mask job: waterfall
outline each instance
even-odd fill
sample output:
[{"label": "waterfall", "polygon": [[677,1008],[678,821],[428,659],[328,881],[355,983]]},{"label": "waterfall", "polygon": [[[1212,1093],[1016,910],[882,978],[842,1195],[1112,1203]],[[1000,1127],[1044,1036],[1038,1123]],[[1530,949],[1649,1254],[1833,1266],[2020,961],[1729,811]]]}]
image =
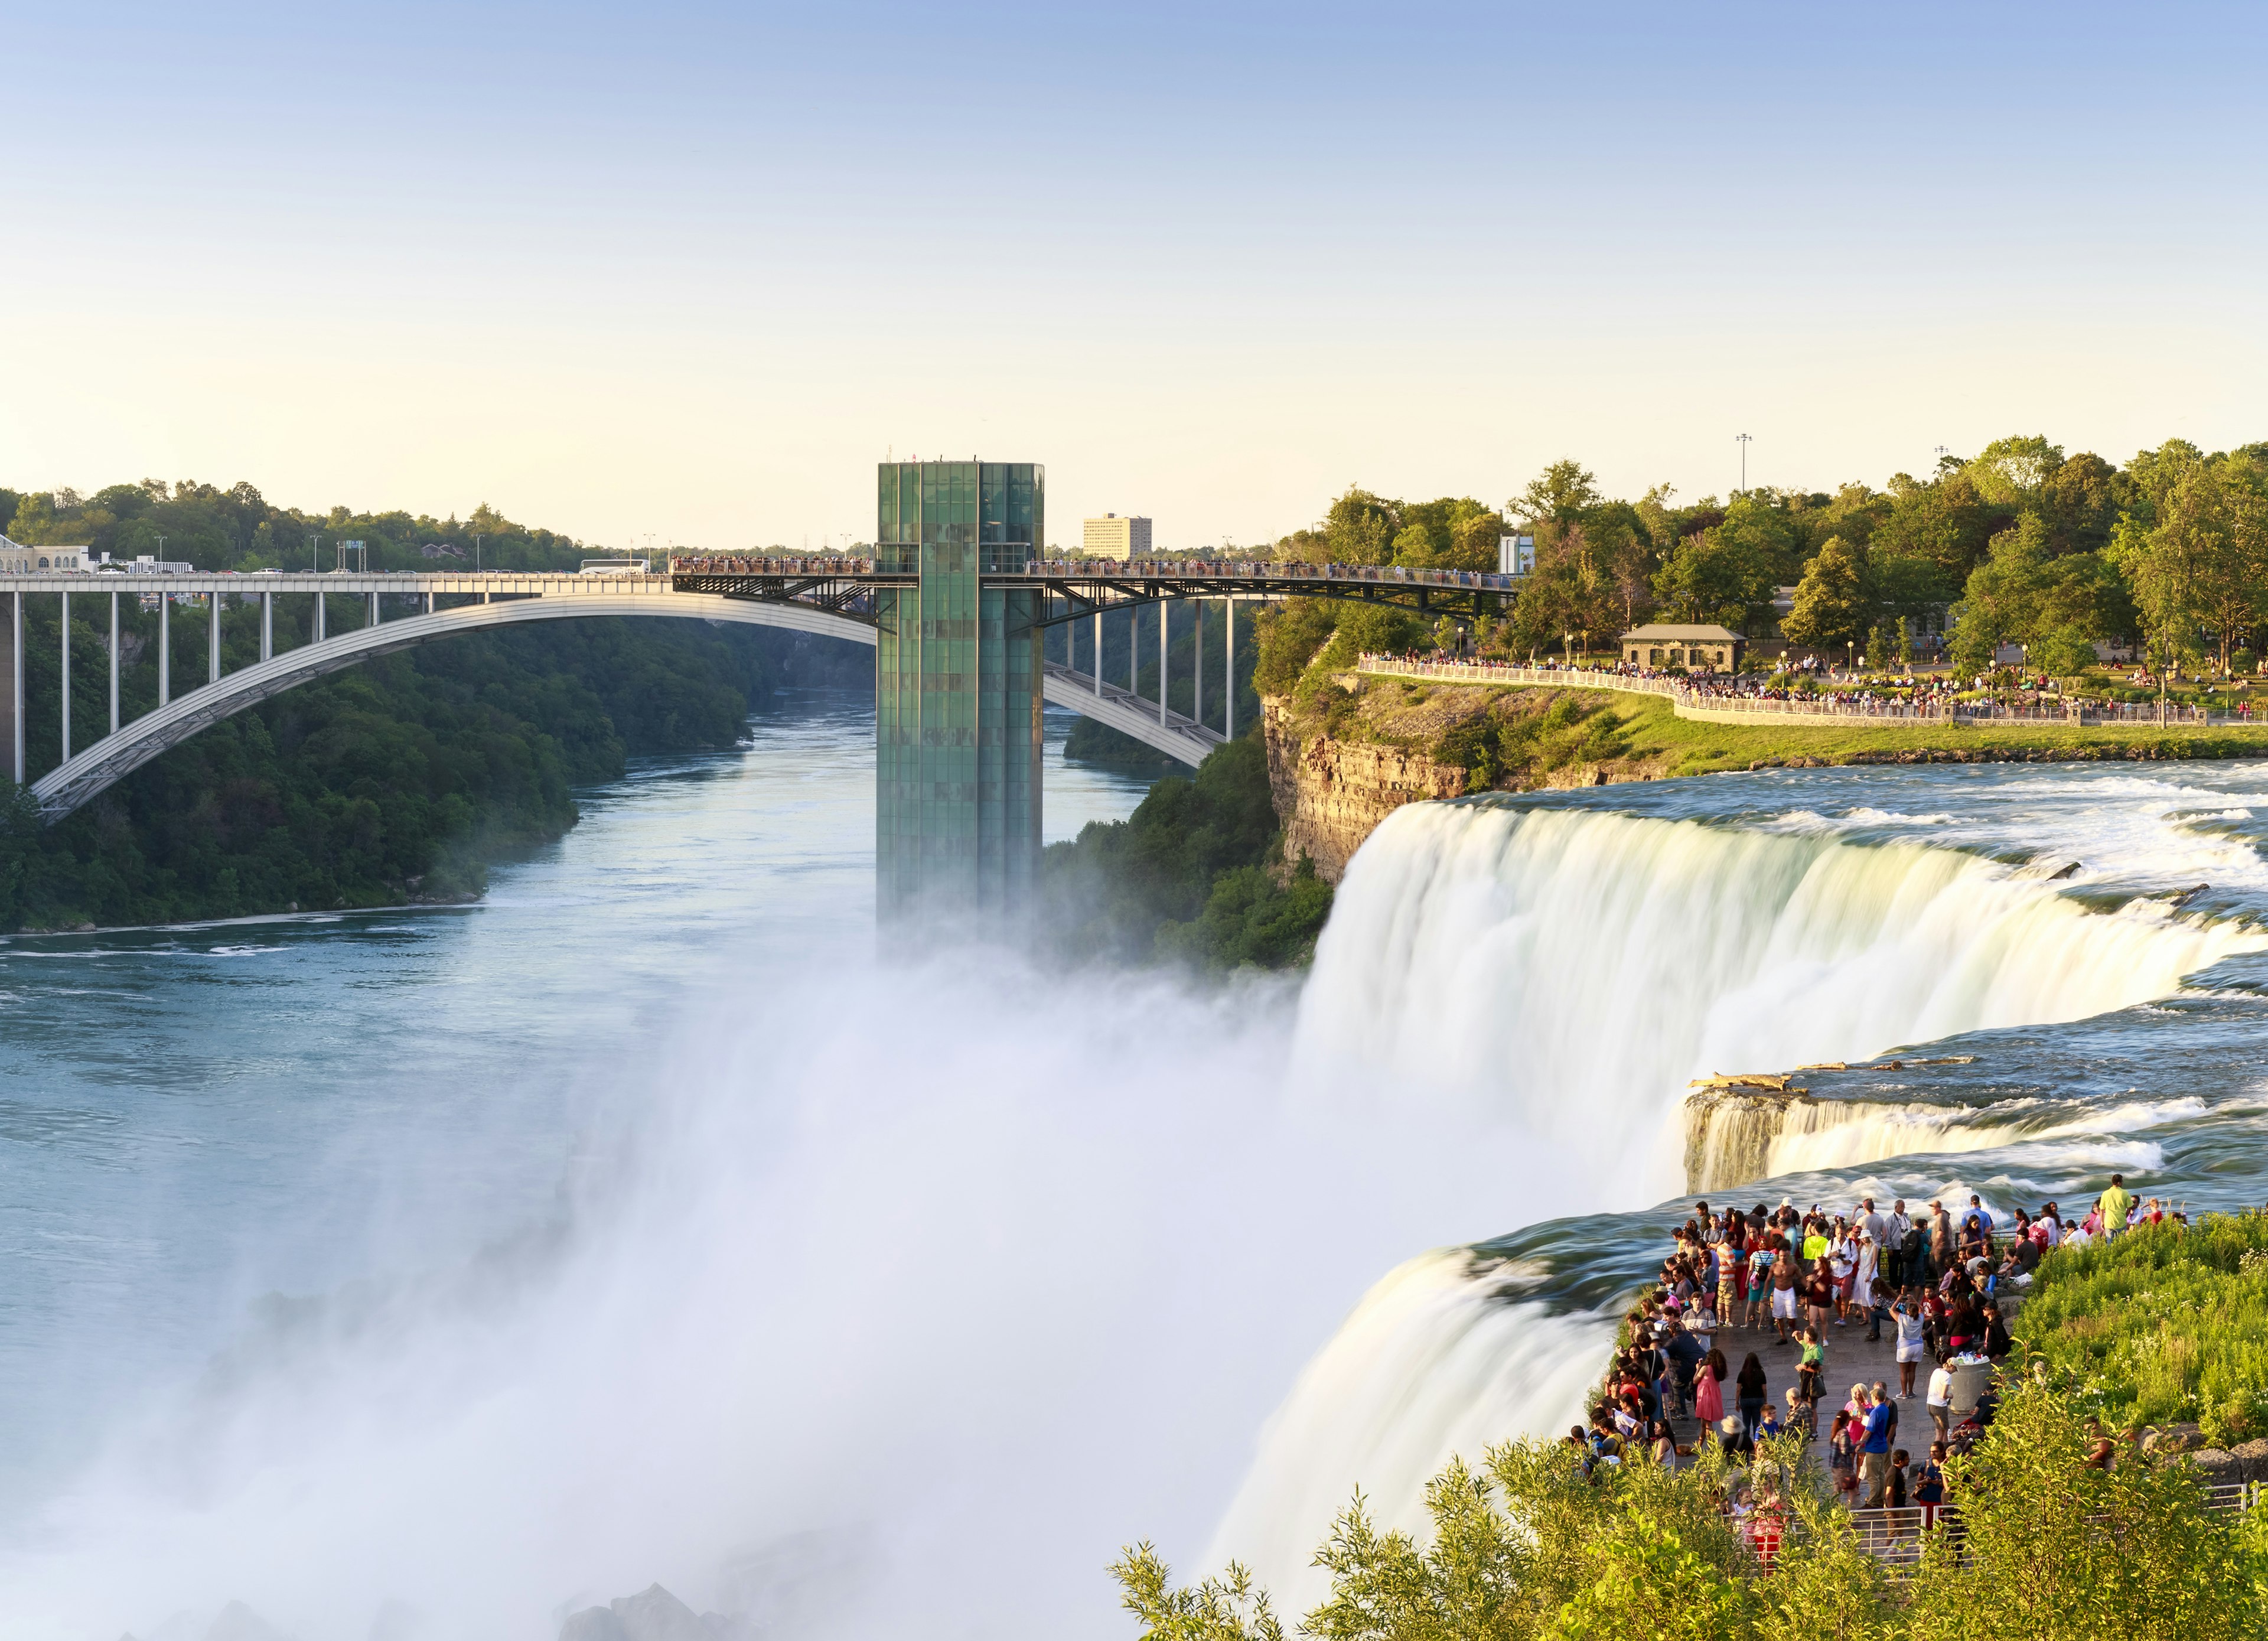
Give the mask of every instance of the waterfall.
[{"label": "waterfall", "polygon": [[1295,1063],[1315,1085],[1356,1090],[1417,1082],[1420,1098],[1510,1113],[1538,1135],[1581,1145],[1599,1159],[1593,1183],[1602,1208],[1658,1201],[1684,1188],[1686,1134],[1676,1115],[1689,1080],[1708,1072],[1784,1070],[1808,1062],[1864,1056],[1970,1030],[2073,1020],[2174,992],[2185,975],[2264,942],[2250,926],[2182,914],[2159,901],[2136,900],[2104,912],[1999,864],[1953,850],[1904,843],[1875,845],[1576,810],[1534,810],[1486,802],[1409,806],[1388,817],[1351,863],[1301,1002]]},{"label": "waterfall", "polygon": [[[1908,1152],[1974,1150],[2058,1132],[2117,1134],[2133,1110],[2038,1110],[1719,1095],[1709,1100],[1697,1152],[1683,1117],[1687,1082],[1702,1073],[1779,1071],[1986,1028],[2071,1021],[2175,992],[2185,975],[2264,941],[2250,925],[2183,915],[2159,901],[2083,905],[2057,882],[1948,848],[1881,843],[1487,801],[1408,806],[1386,820],[1351,862],[1300,1007],[1294,1071],[1312,1086],[1351,1099],[1389,1087],[1397,1098],[1494,1110],[1588,1157],[1594,1207],[1631,1209],[1680,1191],[1690,1159],[1724,1179],[1871,1161]],[[1490,1443],[1564,1428],[1577,1417],[1613,1333],[1613,1314],[1529,1291],[1469,1249],[1414,1260],[1378,1284],[1307,1368],[1263,1436],[1255,1462],[1211,1544],[1211,1565],[1242,1559],[1297,1613],[1322,1591],[1309,1558],[1358,1487],[1386,1526],[1423,1527],[1423,1484],[1453,1453],[1476,1459]],[[1534,1181],[1507,1179],[1507,1218],[1518,1215]]]},{"label": "waterfall", "polygon": [[1425,1483],[1455,1453],[1476,1458],[1489,1446],[1517,1436],[1561,1431],[1577,1418],[1616,1327],[1611,1314],[1565,1312],[1535,1290],[1543,1285],[1517,1267],[1460,1248],[1410,1260],[1376,1284],[1346,1320],[1328,1349],[1309,1364],[1261,1436],[1259,1455],[1211,1543],[1208,1568],[1241,1559],[1262,1574],[1286,1617],[1297,1617],[1326,1592],[1309,1559],[1359,1485],[1380,1526],[1423,1534]]}]

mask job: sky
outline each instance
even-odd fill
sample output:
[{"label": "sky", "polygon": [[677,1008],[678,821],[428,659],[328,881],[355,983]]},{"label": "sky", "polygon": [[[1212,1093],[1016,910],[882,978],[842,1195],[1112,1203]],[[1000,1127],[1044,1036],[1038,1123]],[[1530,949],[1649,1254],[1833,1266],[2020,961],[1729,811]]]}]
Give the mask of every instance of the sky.
[{"label": "sky", "polygon": [[1615,494],[1668,482],[1686,500],[1736,487],[1745,431],[1750,482],[1815,489],[1916,471],[2005,434],[2036,433],[2119,460],[2176,435],[2214,449],[2268,436],[2261,53],[2268,12],[2234,6],[1191,5],[244,4],[0,4],[0,485],[85,489],[140,477],[252,482],[279,504],[465,513],[477,504],[598,543],[800,547],[871,536],[873,462],[914,455],[1044,462],[1056,541],[1091,512],[1151,515],[1161,546],[1257,542],[1312,521],[1351,482],[1389,495],[1505,499],[1550,460],[1576,456]]}]

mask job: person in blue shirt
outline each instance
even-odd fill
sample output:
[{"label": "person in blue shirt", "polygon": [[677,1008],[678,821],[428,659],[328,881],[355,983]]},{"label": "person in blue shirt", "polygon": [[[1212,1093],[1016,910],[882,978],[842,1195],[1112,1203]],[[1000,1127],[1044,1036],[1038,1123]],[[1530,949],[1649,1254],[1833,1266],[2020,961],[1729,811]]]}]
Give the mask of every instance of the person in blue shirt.
[{"label": "person in blue shirt", "polygon": [[1889,1482],[1891,1420],[1891,1411],[1886,1393],[1879,1387],[1869,1392],[1864,1438],[1860,1445],[1860,1472],[1862,1486],[1862,1505],[1866,1508],[1881,1508]]}]

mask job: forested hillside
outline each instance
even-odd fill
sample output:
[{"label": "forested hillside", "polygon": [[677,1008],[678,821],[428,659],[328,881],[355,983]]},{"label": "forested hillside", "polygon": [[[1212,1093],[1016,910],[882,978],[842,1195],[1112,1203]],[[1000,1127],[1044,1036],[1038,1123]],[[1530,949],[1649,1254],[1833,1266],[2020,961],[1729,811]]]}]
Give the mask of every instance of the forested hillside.
[{"label": "forested hillside", "polygon": [[[371,661],[307,684],[204,731],[49,828],[18,792],[0,823],[0,930],[112,925],[468,897],[482,888],[489,863],[556,837],[576,820],[573,787],[620,776],[628,756],[731,746],[751,710],[781,686],[872,684],[871,651],[807,637],[673,620],[590,619],[468,635]],[[400,513],[311,516],[270,506],[251,488],[152,484],[113,487],[92,497],[0,494],[1,530],[27,544],[88,544],[122,556],[149,551],[210,570],[303,563],[296,532],[364,539],[372,569],[437,568],[423,548],[461,545],[469,568],[477,532],[483,568],[572,569],[585,549],[565,535],[514,526],[482,508],[461,525]],[[59,600],[33,598],[26,602],[26,756],[34,776],[59,759]],[[74,600],[72,701],[80,747],[107,716],[107,600]],[[156,614],[122,599],[122,710],[129,719],[156,703]],[[175,691],[203,681],[205,609],[175,609]],[[232,671],[258,659],[258,608],[232,603],[223,609],[225,666]],[[357,599],[334,600],[333,630],[360,624]],[[305,641],[278,611],[278,647]]]}]

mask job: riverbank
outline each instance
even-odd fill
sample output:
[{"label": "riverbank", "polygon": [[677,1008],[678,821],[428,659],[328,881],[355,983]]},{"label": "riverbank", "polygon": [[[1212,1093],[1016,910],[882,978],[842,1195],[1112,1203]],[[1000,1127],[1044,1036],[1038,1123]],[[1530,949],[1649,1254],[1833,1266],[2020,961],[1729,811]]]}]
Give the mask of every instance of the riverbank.
[{"label": "riverbank", "polygon": [[1344,671],[1303,679],[1297,688],[1263,702],[1270,773],[1287,865],[1307,856],[1324,880],[1336,883],[1369,832],[1403,804],[1484,793],[1570,788],[1762,769],[1930,763],[2155,762],[2268,757],[2268,725],[2175,726],[1943,720],[1704,722],[1680,717],[1668,696],[1581,687],[1435,681],[1413,676]]},{"label": "riverbank", "polygon": [[872,675],[865,652],[806,637],[654,621],[554,622],[518,631],[480,634],[372,661],[306,685],[220,723],[123,780],[62,822],[48,827],[24,791],[0,808],[0,932],[33,932],[217,920],[256,915],[464,903],[483,894],[489,867],[556,841],[578,820],[574,788],[620,778],[630,756],[730,747],[741,734],[750,710],[778,687],[836,681],[843,649],[862,681]]}]

